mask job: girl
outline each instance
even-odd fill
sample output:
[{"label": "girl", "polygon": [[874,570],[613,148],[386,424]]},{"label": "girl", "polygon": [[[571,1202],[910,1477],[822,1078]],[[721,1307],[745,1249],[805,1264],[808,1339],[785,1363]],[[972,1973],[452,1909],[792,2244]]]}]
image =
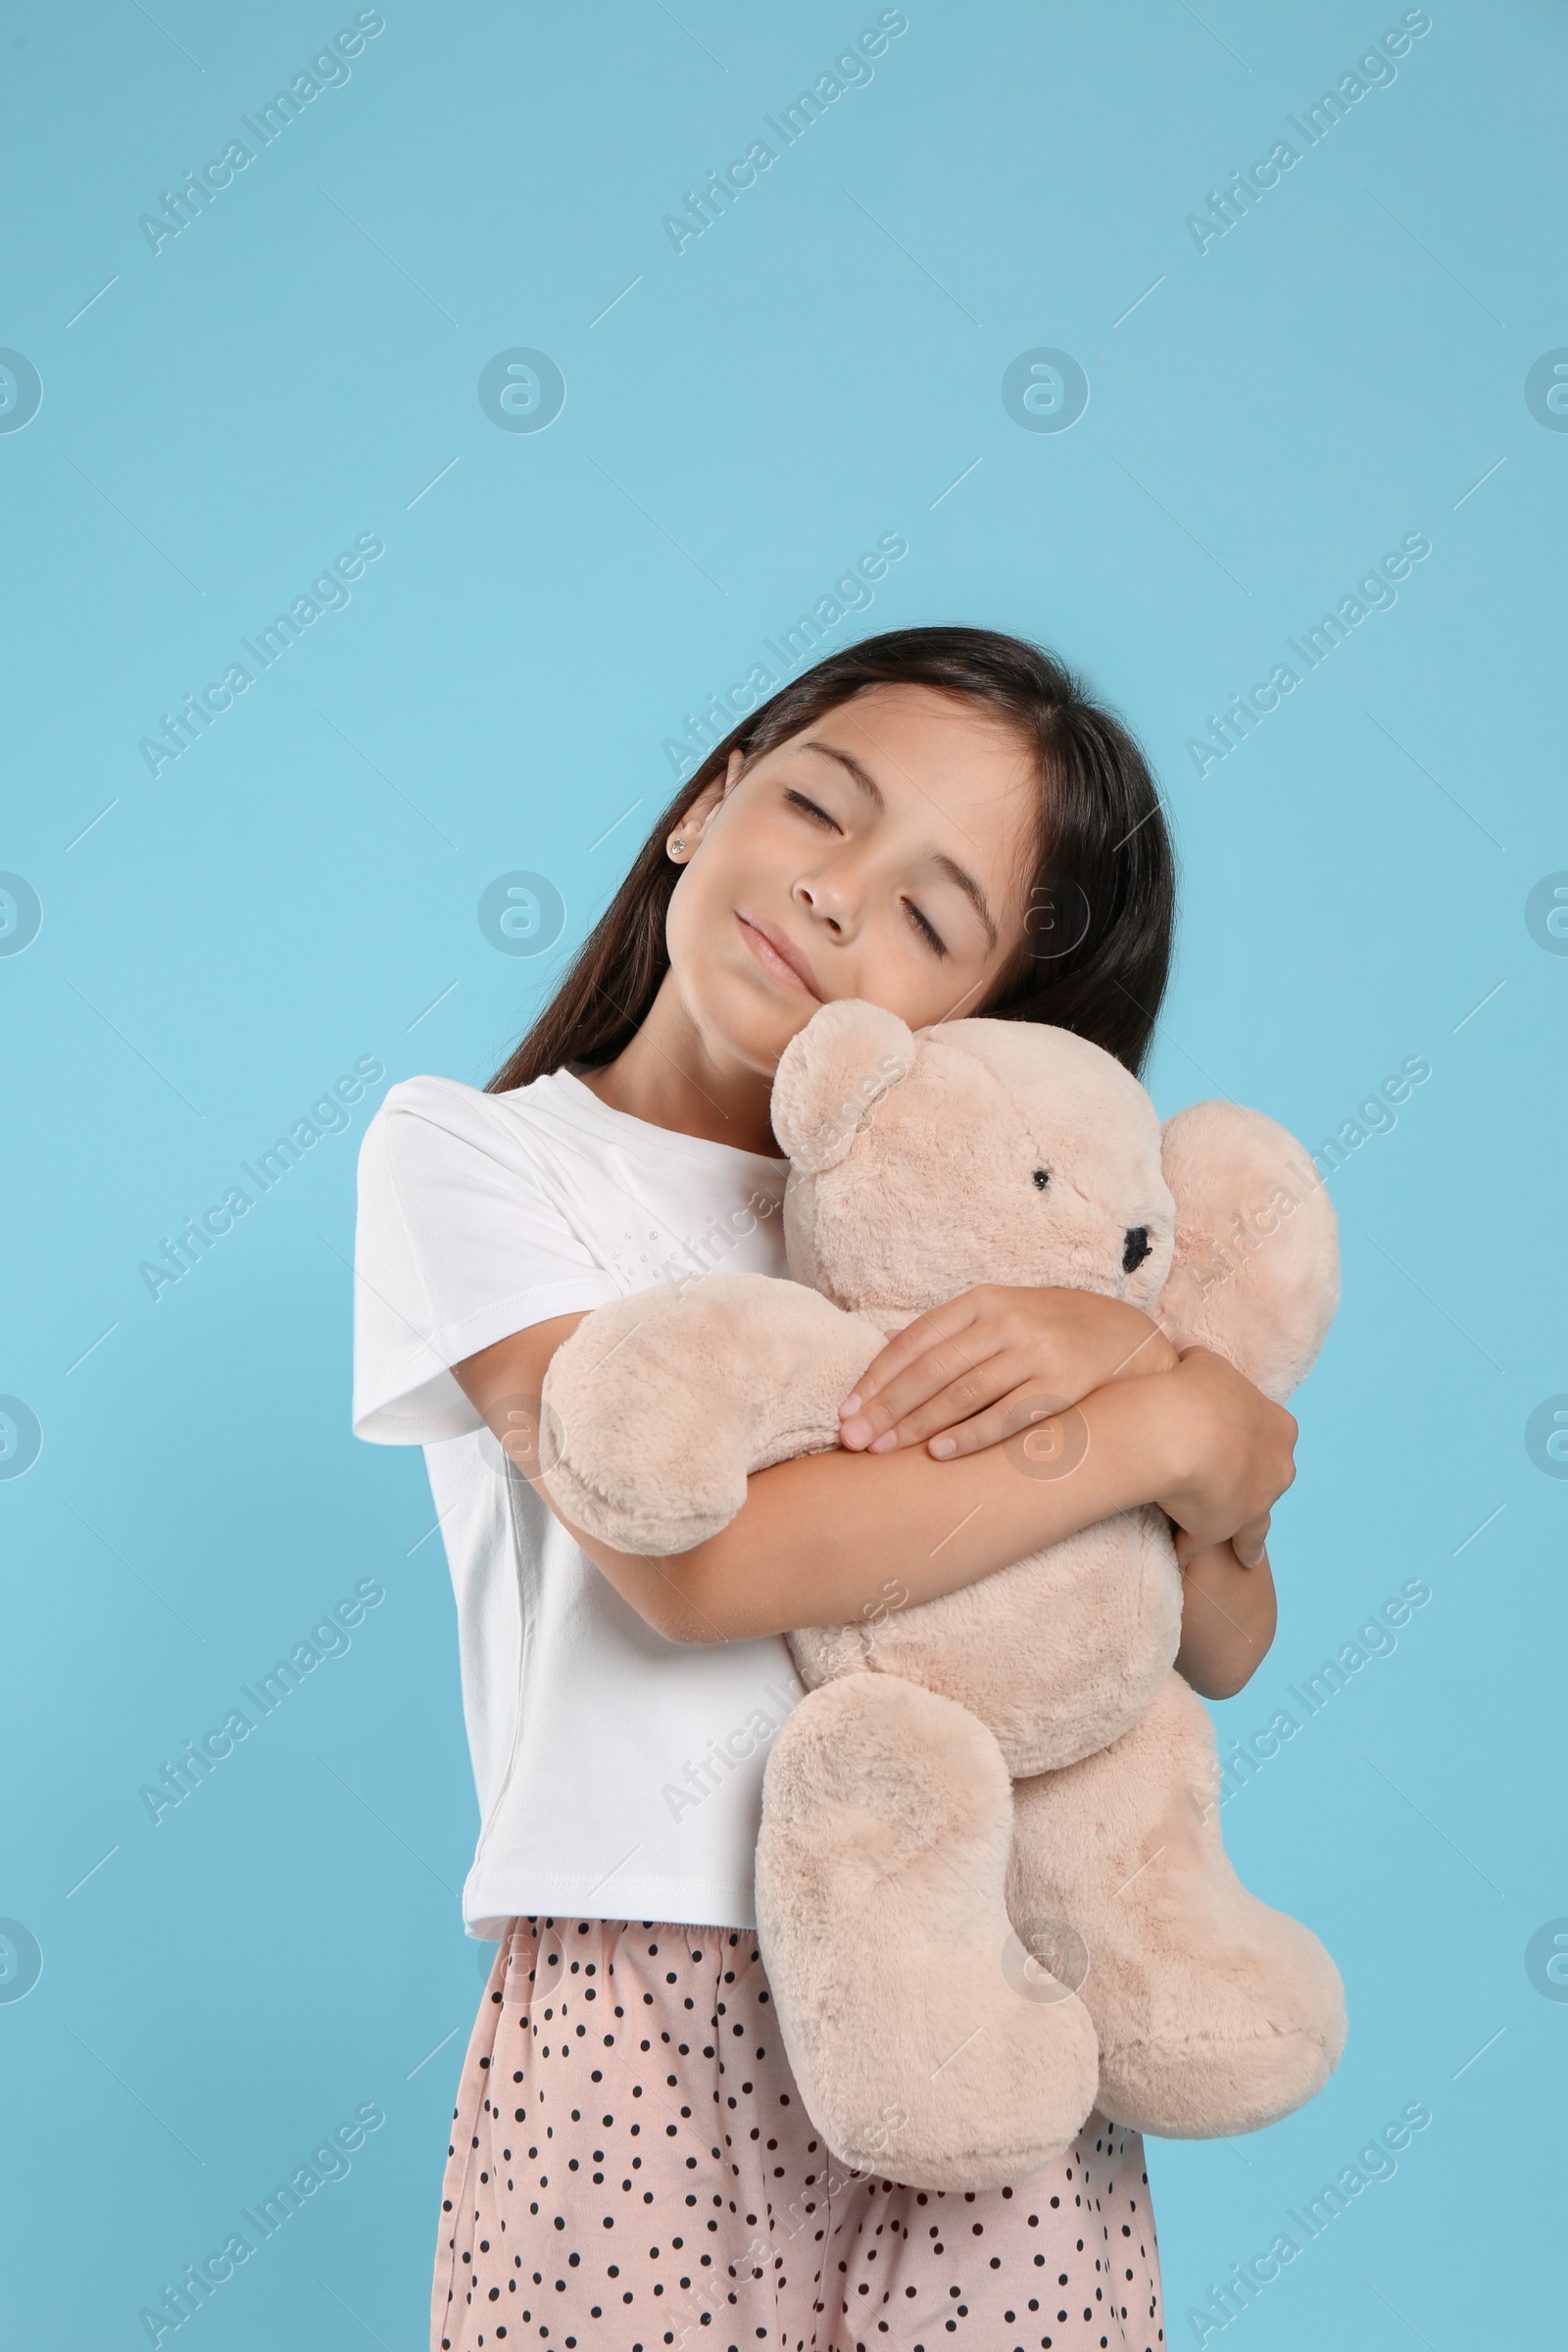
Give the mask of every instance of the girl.
[{"label": "girl", "polygon": [[[1163,2340],[1156,2246],[1139,2135],[1095,2116],[1063,2160],[1016,2186],[974,2196],[918,2192],[832,2165],[790,2079],[754,1936],[752,1859],[768,1740],[793,1701],[788,1629],[848,1620],[879,1585],[915,1603],[958,1589],[1110,1513],[1155,1501],[1172,1517],[1186,1577],[1181,1670],[1209,1696],[1240,1689],[1273,1639],[1267,1512],[1291,1479],[1295,1422],[1210,1352],[1178,1347],[1131,1306],[1079,1292],[981,1289],[917,1321],[889,1345],[843,1407],[843,1449],[762,1471],[729,1529],[674,1560],[620,1555],[563,1523],[530,1471],[545,1368],[587,1310],[639,1287],[714,1267],[785,1274],[769,1088],[779,1054],[822,1001],[862,998],[919,1026],[975,1013],[1064,1024],[1139,1067],[1166,978],[1174,898],[1170,850],[1153,785],[1134,742],[1051,658],[1011,637],[945,627],[884,634],[833,656],[775,695],[706,760],[654,832],[549,1006],[487,1092],[432,1076],[395,1086],[368,1133],[361,1159],[355,1430],[376,1443],[422,1443],[457,1593],[465,1705],[483,1823],[464,1900],[469,1933],[502,1940],[464,2068],[445,2180],[432,2308],[432,2347],[779,2347],[779,2352],[1089,2346],[1147,2352]],[[1020,1480],[999,1446],[1042,1391],[1080,1401],[1093,1443],[1072,1479]]]}]

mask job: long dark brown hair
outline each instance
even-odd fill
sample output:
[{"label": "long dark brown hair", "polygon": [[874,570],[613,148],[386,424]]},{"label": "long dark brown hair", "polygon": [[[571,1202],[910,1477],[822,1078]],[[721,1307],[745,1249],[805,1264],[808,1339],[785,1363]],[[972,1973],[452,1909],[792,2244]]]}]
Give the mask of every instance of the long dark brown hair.
[{"label": "long dark brown hair", "polygon": [[1174,858],[1158,795],[1143,753],[1129,731],[1050,653],[1012,636],[966,627],[919,627],[882,633],[833,654],[775,693],[710,753],[655,824],[621,887],[578,953],[549,1004],[487,1089],[504,1093],[569,1064],[602,1066],[622,1052],[646,1017],[668,966],[665,916],[680,870],[667,857],[667,838],[738,747],[749,761],[768,753],[873,685],[919,685],[964,699],[1011,723],[1036,755],[1041,790],[1039,839],[1026,935],[982,1010],[990,1016],[1055,1024],[1088,1038],[1138,1072],[1147,1053],[1169,970],[1175,908]]}]

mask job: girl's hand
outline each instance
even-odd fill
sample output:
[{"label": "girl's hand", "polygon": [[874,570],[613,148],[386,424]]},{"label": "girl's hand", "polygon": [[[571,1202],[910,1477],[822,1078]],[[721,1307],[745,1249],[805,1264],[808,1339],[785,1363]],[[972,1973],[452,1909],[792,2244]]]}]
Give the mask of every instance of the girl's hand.
[{"label": "girl's hand", "polygon": [[1128,1304],[1088,1292],[983,1285],[917,1319],[890,1342],[841,1405],[841,1440],[846,1448],[883,1452],[924,1441],[932,1456],[945,1460],[1000,1443],[1039,1418],[1043,1399],[1059,1411],[1116,1378],[1172,1370],[1178,1351],[1149,1317]]},{"label": "girl's hand", "polygon": [[1272,1515],[1266,1513],[1235,1533],[1228,1544],[1216,1547],[1201,1544],[1173,1521],[1171,1525],[1177,1562],[1184,1573],[1198,1560],[1213,1549],[1233,1551],[1237,1564],[1249,1570],[1267,1563],[1266,1543]]},{"label": "girl's hand", "polygon": [[1199,1553],[1230,1543],[1243,1568],[1262,1563],[1272,1505],[1295,1480],[1294,1448],[1298,1427],[1287,1409],[1272,1402],[1216,1353],[1199,1346],[1187,1346],[1176,1366],[1152,1393],[1159,1411],[1159,1454],[1176,1472],[1155,1499],[1176,1524],[1177,1553],[1185,1569]]}]

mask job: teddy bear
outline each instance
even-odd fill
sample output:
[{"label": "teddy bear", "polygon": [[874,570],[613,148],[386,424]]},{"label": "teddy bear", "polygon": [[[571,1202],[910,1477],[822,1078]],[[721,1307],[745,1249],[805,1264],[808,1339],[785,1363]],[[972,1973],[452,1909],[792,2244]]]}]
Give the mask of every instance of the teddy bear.
[{"label": "teddy bear", "polygon": [[[1215,1738],[1205,1707],[1175,1670],[1184,1591],[1168,1519],[1153,1505],[1118,1514],[944,1597],[905,1608],[872,1599],[857,1621],[789,1637],[805,1695],[776,1736],[766,1768],[757,1864],[758,1934],[788,2057],[810,2117],[840,2163],[926,2189],[975,2191],[1021,2180],[1066,2150],[1096,2108],[1115,2123],[1173,2137],[1228,2135],[1278,2120],[1317,2092],[1340,2058],[1347,2031],[1340,1976],[1315,1936],[1243,1887],[1221,1844]],[[1199,1102],[1164,1123],[1126,1067],[1076,1033],[1036,1024],[974,1017],[913,1033],[892,1012],[843,1000],[820,1008],[781,1055],[771,1098],[774,1131],[791,1163],[782,1206],[790,1279],[722,1274],[643,1290],[592,1312],[555,1355],[544,1385],[545,1483],[566,1518],[617,1549],[668,1557],[717,1533],[740,1509],[753,1472],[838,1444],[839,1404],[891,1335],[923,1312],[982,1283],[1074,1287],[1120,1298],[1222,1355],[1278,1401],[1313,1363],[1339,1298],[1335,1214],[1307,1155],[1279,1125],[1230,1102]],[[1082,1416],[1043,1397],[1036,1421],[1004,1443],[1020,1476],[1070,1477],[1088,1435]]]}]

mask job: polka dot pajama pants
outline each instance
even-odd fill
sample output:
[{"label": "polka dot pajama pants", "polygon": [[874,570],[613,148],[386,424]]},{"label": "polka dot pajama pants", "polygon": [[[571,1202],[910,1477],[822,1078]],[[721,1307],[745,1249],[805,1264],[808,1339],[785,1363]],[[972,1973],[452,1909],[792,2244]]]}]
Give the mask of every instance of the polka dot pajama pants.
[{"label": "polka dot pajama pants", "polygon": [[1067,2155],[1024,2183],[979,2194],[926,2192],[847,2171],[828,2155],[799,2101],[752,1932],[609,1921],[514,1919],[496,1960],[465,2061],[446,2174],[432,2301],[431,2352],[930,2352],[966,2343],[976,2352],[1152,2352],[1164,2342],[1157,2251],[1140,2136],[1094,2115]]}]

